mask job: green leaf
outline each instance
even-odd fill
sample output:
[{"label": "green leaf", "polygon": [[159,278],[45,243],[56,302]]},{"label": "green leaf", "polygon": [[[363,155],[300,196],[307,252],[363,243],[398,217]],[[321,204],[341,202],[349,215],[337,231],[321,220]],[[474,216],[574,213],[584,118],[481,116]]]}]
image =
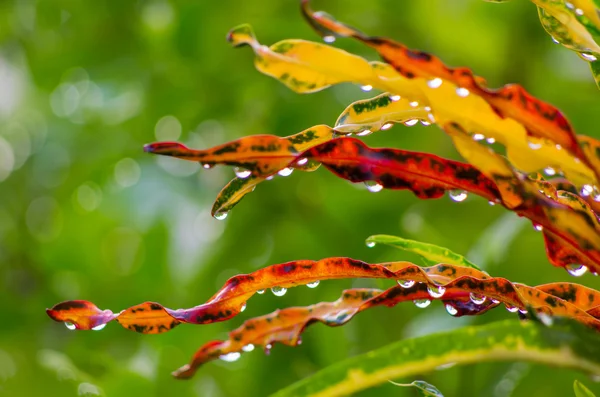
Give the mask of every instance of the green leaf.
[{"label": "green leaf", "polygon": [[574,383],[574,392],[576,397],[595,397],[595,394],[590,391],[587,387],[577,380],[575,380]]},{"label": "green leaf", "polygon": [[444,397],[442,393],[434,386],[424,381],[416,380],[411,383],[407,384],[403,384],[392,382],[391,383],[397,386],[406,387],[415,387],[418,391],[419,395],[425,397]]},{"label": "green leaf", "polygon": [[443,247],[390,235],[374,235],[367,238],[366,242],[369,246],[377,244],[383,244],[388,245],[420,255],[428,265],[435,265],[441,263],[449,264],[468,267],[480,270],[478,266],[468,260],[463,256]]},{"label": "green leaf", "polygon": [[326,397],[348,395],[385,382],[392,378],[407,377],[432,371],[441,365],[450,363],[463,364],[498,361],[511,361],[515,360],[539,363],[557,367],[577,369],[592,374],[600,374],[600,335],[571,320],[556,317],[552,326],[546,326],[538,321],[517,322],[513,321],[503,321],[481,326],[473,326],[397,342],[371,352],[342,361],[275,393],[273,397],[310,396]]}]

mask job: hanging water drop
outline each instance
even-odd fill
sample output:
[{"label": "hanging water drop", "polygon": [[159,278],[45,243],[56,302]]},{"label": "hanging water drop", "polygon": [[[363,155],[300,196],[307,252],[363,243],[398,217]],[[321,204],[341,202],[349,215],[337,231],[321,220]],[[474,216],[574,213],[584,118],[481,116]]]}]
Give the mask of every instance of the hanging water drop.
[{"label": "hanging water drop", "polygon": [[92,330],[95,331],[100,331],[105,328],[106,324],[107,323],[102,323],[104,324],[100,324],[94,327],[92,327]]},{"label": "hanging water drop", "polygon": [[471,302],[472,302],[477,305],[482,305],[486,300],[486,296],[473,293],[470,293],[470,297],[469,295]]},{"label": "hanging water drop", "polygon": [[240,167],[234,167],[234,172],[237,177],[243,179],[247,178],[251,175],[251,171],[248,170]]},{"label": "hanging water drop", "polygon": [[505,303],[506,310],[507,310],[512,313],[516,313],[519,310],[518,307],[513,306],[506,304]]},{"label": "hanging water drop", "polygon": [[393,125],[393,123],[385,123],[385,125],[384,123],[380,129],[382,130],[386,130],[390,129]]},{"label": "hanging water drop", "polygon": [[257,293],[262,295],[263,294],[265,293],[265,289],[261,289],[256,291]]},{"label": "hanging water drop", "polygon": [[554,44],[560,44],[560,43],[555,37],[551,36],[551,38]]},{"label": "hanging water drop", "polygon": [[584,185],[583,185],[581,189],[581,195],[585,197],[589,196],[593,193],[594,189],[595,188],[591,185],[588,184]]},{"label": "hanging water drop", "polygon": [[286,177],[292,174],[293,170],[293,168],[286,167],[279,171],[278,172],[279,175],[285,177]]},{"label": "hanging water drop", "polygon": [[412,107],[418,107],[419,103],[416,101],[411,101],[413,102],[409,102],[409,105]]},{"label": "hanging water drop", "polygon": [[375,247],[376,243],[377,242],[372,241],[368,241],[367,240],[366,245],[368,248],[372,248]]},{"label": "hanging water drop", "polygon": [[365,129],[355,134],[358,136],[366,136],[371,134],[373,132],[369,129]]},{"label": "hanging water drop", "polygon": [[66,328],[70,330],[74,330],[76,329],[76,325],[74,323],[68,322],[63,323],[65,324]]},{"label": "hanging water drop", "polygon": [[441,286],[433,285],[427,285],[427,290],[429,294],[432,298],[441,298],[444,294],[446,290],[445,287]]},{"label": "hanging water drop", "polygon": [[582,9],[578,8],[575,10],[575,14],[579,16],[583,16],[584,15],[584,11]]},{"label": "hanging water drop", "polygon": [[428,81],[427,84],[430,88],[438,88],[442,85],[443,81],[441,78],[435,78],[433,79]]},{"label": "hanging water drop", "polygon": [[417,124],[419,122],[418,119],[410,119],[402,123],[406,126],[413,126]]},{"label": "hanging water drop", "polygon": [[488,201],[488,204],[491,206],[495,206],[496,204],[496,202],[494,201],[490,201],[492,200]]},{"label": "hanging water drop", "polygon": [[436,121],[435,116],[431,113],[430,113],[427,115],[429,120],[431,123],[435,123]]},{"label": "hanging water drop", "polygon": [[403,288],[410,288],[415,285],[415,281],[413,280],[397,280],[398,285],[402,287]]},{"label": "hanging water drop", "polygon": [[466,191],[458,189],[454,189],[449,191],[449,195],[452,200],[456,202],[461,202],[467,199],[468,195]]},{"label": "hanging water drop", "polygon": [[541,312],[537,314],[537,318],[545,325],[549,327],[550,326],[553,324],[553,320],[551,316],[545,313]]},{"label": "hanging water drop", "polygon": [[456,89],[456,94],[461,97],[466,97],[470,94],[469,90],[465,88],[460,87]]},{"label": "hanging water drop", "polygon": [[489,144],[490,144],[490,145],[495,143],[495,138],[491,138],[493,137],[489,138],[485,141]]},{"label": "hanging water drop", "polygon": [[556,175],[557,171],[553,168],[551,167],[547,167],[544,169],[544,173],[549,176],[553,176]]},{"label": "hanging water drop", "polygon": [[255,346],[252,344],[248,344],[244,346],[243,345],[242,350],[245,352],[250,352],[254,350]]},{"label": "hanging water drop", "polygon": [[539,232],[543,230],[543,226],[538,224],[533,224],[533,226],[534,230]]},{"label": "hanging water drop", "polygon": [[390,100],[394,102],[400,101],[401,97],[400,95],[392,95],[391,97],[390,95]]},{"label": "hanging water drop", "polygon": [[244,312],[246,310],[247,304],[248,303],[244,302],[241,307],[240,310],[240,312]]},{"label": "hanging water drop", "polygon": [[320,280],[317,280],[306,284],[307,287],[313,289],[311,288],[315,288],[320,284]]},{"label": "hanging water drop", "polygon": [[332,43],[336,41],[336,37],[332,35],[325,35],[327,36],[323,36],[323,41],[327,43]]},{"label": "hanging water drop", "polygon": [[238,360],[241,356],[241,353],[237,352],[232,352],[222,355],[220,355],[219,358],[220,359],[226,362],[234,362]]},{"label": "hanging water drop", "polygon": [[424,308],[428,307],[431,303],[431,300],[427,299],[416,299],[412,301],[414,303],[416,307],[420,308]]},{"label": "hanging water drop", "polygon": [[365,181],[364,183],[368,190],[371,192],[375,193],[380,191],[383,189],[383,185],[380,184],[374,181]]},{"label": "hanging water drop", "polygon": [[280,297],[286,294],[287,290],[286,288],[277,286],[271,288],[271,292],[276,296]]},{"label": "hanging water drop", "polygon": [[478,141],[484,140],[485,138],[486,137],[482,134],[478,133],[472,135],[473,140]]},{"label": "hanging water drop", "polygon": [[589,269],[585,266],[580,264],[570,264],[565,267],[568,273],[573,276],[578,277],[583,276],[588,270]]},{"label": "hanging water drop", "polygon": [[541,148],[543,144],[535,142],[529,139],[527,139],[527,141],[529,148],[533,150],[537,150]]},{"label": "hanging water drop", "polygon": [[593,62],[597,61],[597,57],[591,54],[583,53],[581,53],[582,59],[583,57],[586,61]]},{"label": "hanging water drop", "polygon": [[361,88],[364,92],[368,92],[372,90],[373,89],[372,85],[365,85],[361,86]]},{"label": "hanging water drop", "polygon": [[301,159],[296,162],[298,164],[296,165],[302,166],[306,164],[307,164],[308,160],[308,158],[303,158]]},{"label": "hanging water drop", "polygon": [[223,220],[227,218],[228,214],[228,212],[217,212],[212,216],[216,219],[219,220]]},{"label": "hanging water drop", "polygon": [[430,126],[431,124],[431,122],[423,120],[420,121],[423,126]]},{"label": "hanging water drop", "polygon": [[458,313],[458,309],[454,306],[450,304],[446,304],[445,307],[447,312],[452,316],[456,316]]},{"label": "hanging water drop", "polygon": [[202,164],[202,167],[205,169],[210,169],[214,166],[212,165],[207,163],[203,163],[205,164]]}]

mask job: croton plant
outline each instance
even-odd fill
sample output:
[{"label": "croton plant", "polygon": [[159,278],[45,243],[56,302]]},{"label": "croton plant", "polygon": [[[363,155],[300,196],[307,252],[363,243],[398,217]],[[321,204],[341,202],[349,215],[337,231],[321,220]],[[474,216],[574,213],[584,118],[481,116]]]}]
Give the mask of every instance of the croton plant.
[{"label": "croton plant", "polygon": [[[510,84],[493,90],[467,67],[450,67],[430,53],[413,50],[391,39],[369,36],[321,12],[313,12],[307,0],[301,3],[303,16],[327,44],[296,39],[284,40],[269,47],[259,43],[250,25],[237,26],[226,37],[234,47],[248,47],[254,52],[256,69],[278,80],[297,93],[313,93],[341,83],[359,84],[365,92],[375,88],[384,93],[349,105],[332,125],[317,125],[290,136],[252,135],[208,149],[194,150],[174,141],[146,144],[145,152],[201,163],[206,169],[221,164],[235,167],[236,177],[221,190],[212,209],[212,216],[223,220],[231,209],[262,182],[295,171],[311,172],[322,166],[339,177],[354,183],[364,182],[371,191],[385,189],[408,190],[421,199],[436,199],[448,193],[453,200],[461,201],[471,193],[531,221],[543,237],[549,262],[566,270],[566,279],[600,271],[600,140],[576,134],[566,117],[555,107],[529,94],[523,86]],[[344,290],[336,301],[282,309],[246,321],[226,339],[207,342],[173,375],[179,379],[190,378],[207,362],[217,359],[232,361],[258,346],[268,352],[276,343],[298,346],[303,330],[315,323],[341,327],[358,313],[378,305],[392,307],[407,300],[422,308],[439,299],[452,317],[480,315],[501,306],[516,314],[512,320],[459,329],[444,334],[399,341],[380,350],[339,363],[278,392],[282,396],[310,395],[329,396],[345,395],[393,379],[422,373],[448,363],[468,363],[497,360],[524,360],[577,369],[596,376],[600,375],[600,292],[566,280],[532,287],[489,274],[462,256],[441,247],[387,235],[369,236],[366,245],[385,244],[418,254],[424,259],[425,267],[404,261],[373,264],[345,257],[290,261],[233,277],[205,303],[186,309],[171,309],[150,301],[116,312],[101,309],[90,302],[79,300],[63,302],[46,311],[51,318],[77,330],[100,329],[113,320],[130,330],[146,334],[166,333],[182,323],[199,325],[229,320],[242,312],[251,297],[270,289],[277,296],[298,285],[316,286],[322,279],[373,278],[397,280],[395,286],[386,290],[361,288]],[[541,23],[554,40],[579,54],[590,66],[595,80],[600,85],[600,48],[596,41],[600,35],[600,5],[597,0],[532,0],[537,6]],[[397,148],[371,148],[359,138],[398,125],[435,124],[452,139],[464,162]],[[352,38],[377,51],[383,61],[370,61],[332,46],[337,38]],[[421,380],[409,384],[425,395],[440,396],[439,390]],[[592,395],[584,386],[576,382],[577,395]]]}]

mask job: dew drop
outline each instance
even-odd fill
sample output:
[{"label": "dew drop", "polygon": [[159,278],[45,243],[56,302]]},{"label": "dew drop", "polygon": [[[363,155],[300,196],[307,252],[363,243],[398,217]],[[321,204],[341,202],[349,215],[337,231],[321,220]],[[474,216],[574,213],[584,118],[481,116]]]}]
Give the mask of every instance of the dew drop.
[{"label": "dew drop", "polygon": [[544,169],[544,173],[549,176],[553,176],[557,173],[555,169],[551,167],[547,167]]},{"label": "dew drop", "polygon": [[332,35],[325,35],[327,36],[323,36],[323,41],[327,43],[332,43],[336,41],[336,37]]},{"label": "dew drop", "polygon": [[489,138],[485,141],[489,144],[490,144],[490,145],[495,143],[495,138]]},{"label": "dew drop", "polygon": [[371,192],[375,193],[380,191],[383,189],[383,185],[380,184],[374,181],[365,181],[364,183],[368,190]]},{"label": "dew drop", "polygon": [[303,158],[297,161],[297,165],[302,166],[306,164],[307,164],[308,160],[308,158]]},{"label": "dew drop", "polygon": [[492,200],[488,201],[488,204],[491,206],[495,206],[496,204],[496,202],[494,201],[490,201]]},{"label": "dew drop", "polygon": [[286,177],[292,174],[293,170],[293,168],[286,167],[279,171],[278,172],[279,175],[285,177]]},{"label": "dew drop", "polygon": [[452,316],[456,316],[458,313],[458,312],[457,308],[450,304],[446,304],[445,307],[447,312]]},{"label": "dew drop", "polygon": [[484,295],[477,294],[473,293],[470,293],[470,299],[474,304],[479,305],[483,304],[486,300],[486,296]]},{"label": "dew drop", "polygon": [[271,175],[267,177],[266,180],[269,181],[273,179],[274,177],[275,176]]},{"label": "dew drop", "polygon": [[392,95],[391,97],[390,95],[390,100],[394,102],[400,101],[401,97],[400,95]]},{"label": "dew drop", "polygon": [[575,14],[579,16],[583,16],[584,14],[583,10],[579,8],[578,7],[575,11]]},{"label": "dew drop", "polygon": [[376,243],[373,241],[368,241],[367,240],[366,245],[368,248],[372,248],[375,247]]},{"label": "dew drop", "polygon": [[242,350],[245,352],[250,352],[254,350],[255,348],[256,347],[252,344],[248,344],[244,346],[243,345]]},{"label": "dew drop", "polygon": [[265,291],[264,289],[261,289],[256,291],[257,293],[262,295],[263,293],[264,295]]},{"label": "dew drop", "polygon": [[419,103],[417,101],[413,101],[408,104],[412,107],[418,107]]},{"label": "dew drop", "polygon": [[560,144],[556,144],[555,147],[557,150],[562,150],[562,146]]},{"label": "dew drop", "polygon": [[104,324],[100,324],[92,328],[93,331],[100,331],[104,329],[106,325],[106,323],[102,323]]},{"label": "dew drop", "polygon": [[428,307],[431,303],[431,300],[427,299],[416,299],[412,302],[414,303],[416,307],[420,308],[424,308]]},{"label": "dew drop", "polygon": [[557,44],[561,44],[559,42],[555,37],[551,36],[551,38],[553,42],[553,43]]},{"label": "dew drop", "polygon": [[591,54],[583,53],[581,53],[581,55],[586,61],[593,62],[597,61],[597,57]]},{"label": "dew drop", "polygon": [[491,302],[494,304],[498,304],[500,301],[496,299],[493,299],[492,297]]},{"label": "dew drop", "polygon": [[369,129],[365,129],[355,134],[358,136],[366,136],[372,134],[372,131]]},{"label": "dew drop", "polygon": [[417,124],[419,122],[418,119],[410,119],[402,123],[406,126],[413,126]]},{"label": "dew drop", "polygon": [[473,140],[478,141],[484,140],[485,138],[486,137],[482,134],[478,133],[472,135]]},{"label": "dew drop", "polygon": [[569,9],[573,10],[574,9],[574,5],[570,2],[565,2],[565,6]]},{"label": "dew drop", "polygon": [[433,79],[428,81],[427,84],[430,88],[438,88],[442,85],[443,81],[441,78],[435,78]]},{"label": "dew drop", "polygon": [[271,292],[276,296],[280,297],[286,294],[287,290],[286,288],[277,286],[271,288]]},{"label": "dew drop", "polygon": [[237,352],[233,352],[222,355],[220,355],[219,358],[220,359],[226,362],[234,362],[238,360],[241,356],[241,353]]},{"label": "dew drop", "polygon": [[244,302],[240,309],[240,312],[244,312],[246,310],[247,304],[248,303]]},{"label": "dew drop", "polygon": [[234,167],[234,172],[237,177],[243,179],[247,178],[251,175],[251,171],[248,170],[240,167]]},{"label": "dew drop", "polygon": [[217,212],[212,216],[216,219],[219,220],[223,220],[227,218],[228,214],[228,212]]},{"label": "dew drop", "polygon": [[68,322],[63,323],[65,324],[66,328],[70,330],[74,330],[76,329],[76,325],[74,323]]},{"label": "dew drop", "polygon": [[512,305],[505,304],[506,310],[507,310],[512,313],[516,313],[519,310],[518,307],[510,306]]},{"label": "dew drop", "polygon": [[533,150],[537,150],[541,148],[542,146],[542,144],[540,143],[534,142],[528,139],[527,141],[529,148]]},{"label": "dew drop", "polygon": [[470,94],[469,90],[465,88],[460,87],[456,89],[456,94],[461,97],[466,97]]},{"label": "dew drop", "polygon": [[431,113],[429,113],[428,116],[428,118],[431,123],[435,123],[436,121],[435,116]]},{"label": "dew drop", "polygon": [[429,294],[432,298],[441,298],[444,294],[446,290],[445,287],[441,286],[433,285],[427,285],[427,290]]},{"label": "dew drop", "polygon": [[365,92],[368,92],[372,90],[373,88],[373,86],[371,85],[363,85],[362,87],[361,85],[361,90]]},{"label": "dew drop", "polygon": [[214,166],[212,165],[207,163],[203,163],[205,164],[202,164],[202,167],[205,169],[210,169]]},{"label": "dew drop", "polygon": [[392,123],[385,123],[380,129],[382,130],[386,130],[390,129],[393,125]]},{"label": "dew drop", "polygon": [[539,232],[543,230],[543,226],[538,224],[533,224],[533,226],[534,230]]},{"label": "dew drop", "polygon": [[415,285],[415,281],[413,280],[397,280],[398,285],[402,287],[403,288],[410,288]]},{"label": "dew drop", "polygon": [[585,274],[588,270],[586,266],[578,264],[570,264],[565,267],[568,273],[573,276],[578,277],[579,277]]},{"label": "dew drop", "polygon": [[467,199],[468,195],[467,191],[456,189],[449,191],[449,195],[452,200],[456,202],[461,202]]},{"label": "dew drop", "polygon": [[317,280],[306,284],[307,287],[313,289],[311,288],[315,288],[320,284],[320,280]]},{"label": "dew drop", "polygon": [[541,322],[545,325],[549,327],[550,326],[553,324],[553,320],[551,316],[545,313],[538,313],[537,316],[540,321]]},{"label": "dew drop", "polygon": [[420,121],[423,126],[430,126],[431,124],[431,122],[423,120]]},{"label": "dew drop", "polygon": [[519,309],[519,311],[518,309],[519,313],[523,314],[527,314],[527,310],[525,309]]},{"label": "dew drop", "polygon": [[584,184],[581,190],[581,195],[585,197],[589,196],[593,193],[594,189],[595,188],[591,185],[587,184],[585,186]]}]

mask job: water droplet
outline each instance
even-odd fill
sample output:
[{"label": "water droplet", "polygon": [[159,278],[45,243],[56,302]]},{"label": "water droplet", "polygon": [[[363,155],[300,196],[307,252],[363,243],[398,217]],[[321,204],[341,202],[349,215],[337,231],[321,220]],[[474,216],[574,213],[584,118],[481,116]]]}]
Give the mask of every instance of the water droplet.
[{"label": "water droplet", "polygon": [[234,167],[234,172],[237,177],[243,179],[247,178],[251,175],[251,171],[248,170],[240,167]]},{"label": "water droplet", "polygon": [[211,164],[205,163],[201,165],[203,166],[202,167],[205,169],[210,169],[214,166]]},{"label": "water droplet", "polygon": [[369,129],[365,129],[355,134],[358,136],[366,136],[371,134],[373,132]]},{"label": "water droplet", "polygon": [[223,220],[227,218],[228,214],[228,212],[217,212],[212,216],[216,219],[219,220]]},{"label": "water droplet", "polygon": [[220,355],[219,358],[220,359],[226,362],[234,362],[238,360],[241,356],[241,353],[237,352],[233,352],[222,355]]},{"label": "water droplet", "polygon": [[400,101],[401,97],[400,95],[392,95],[391,97],[390,95],[390,100],[394,102]]},{"label": "water droplet", "polygon": [[450,304],[446,304],[445,307],[447,312],[452,316],[454,316],[458,314],[458,312],[457,308]]},{"label": "water droplet", "polygon": [[591,54],[583,53],[581,53],[581,56],[586,60],[590,62],[594,62],[597,61],[597,57]]},{"label": "water droplet", "polygon": [[493,304],[498,304],[500,301],[496,299],[492,298],[491,301]]},{"label": "water droplet", "polygon": [[578,7],[575,11],[575,14],[579,16],[583,16],[584,14],[583,10],[579,8]]},{"label": "water droplet", "polygon": [[494,144],[495,142],[495,138],[489,138],[485,141],[489,144]]},{"label": "water droplet", "polygon": [[456,89],[456,94],[461,97],[466,97],[470,94],[469,90],[465,88],[460,87]]},{"label": "water droplet", "polygon": [[247,304],[248,303],[244,302],[241,307],[240,310],[240,312],[244,312],[246,310]]},{"label": "water droplet", "polygon": [[272,348],[272,344],[268,343],[270,344],[265,345],[265,349],[268,351],[270,351]]},{"label": "water droplet", "polygon": [[533,224],[533,226],[534,230],[539,232],[543,230],[543,226],[538,224]]},{"label": "water droplet", "polygon": [[581,189],[581,195],[585,197],[589,196],[593,193],[594,189],[595,188],[591,185],[588,184],[584,185],[583,185]]},{"label": "water droplet", "polygon": [[431,124],[431,122],[423,120],[420,121],[423,126],[430,126]]},{"label": "water droplet", "polygon": [[76,325],[74,323],[68,322],[63,323],[65,324],[66,328],[70,330],[74,330],[76,329]]},{"label": "water droplet", "polygon": [[428,307],[431,303],[431,300],[427,299],[417,299],[412,302],[419,308],[424,308]]},{"label": "water droplet", "polygon": [[508,311],[512,313],[516,313],[519,310],[518,307],[510,306],[512,305],[505,304],[505,306]]},{"label": "water droplet", "polygon": [[555,37],[551,36],[551,38],[553,42],[553,43],[557,44],[561,44],[559,42]]},{"label": "water droplet", "polygon": [[443,81],[441,78],[435,78],[433,79],[428,81],[427,84],[430,88],[438,88],[442,85]]},{"label": "water droplet", "polygon": [[416,125],[419,121],[418,119],[411,119],[404,122],[402,123],[406,126],[412,126]]},{"label": "water droplet", "polygon": [[578,264],[570,264],[565,267],[568,273],[573,276],[578,277],[579,277],[585,274],[588,270],[586,266]]},{"label": "water droplet", "polygon": [[449,191],[449,195],[452,200],[456,202],[461,202],[467,199],[468,195],[467,191],[456,189]]},{"label": "water droplet", "polygon": [[418,107],[419,103],[417,101],[413,101],[408,104],[412,107]]},{"label": "water droplet", "polygon": [[393,123],[385,123],[380,129],[382,130],[386,130],[390,129],[393,125]]},{"label": "water droplet", "polygon": [[431,123],[435,123],[436,121],[435,116],[431,113],[429,113],[428,116],[428,118]]},{"label": "water droplet", "polygon": [[261,289],[256,291],[257,293],[262,295],[263,293],[264,295],[265,291],[264,289]]},{"label": "water droplet", "polygon": [[542,312],[537,314],[537,318],[545,325],[549,327],[550,326],[553,324],[553,320],[551,316],[545,313]]},{"label": "water droplet", "polygon": [[279,171],[278,172],[279,175],[285,177],[286,177],[292,174],[293,170],[293,168],[286,167]]},{"label": "water droplet", "polygon": [[429,294],[432,298],[441,298],[444,294],[446,290],[445,287],[441,286],[433,285],[427,285],[427,290]]},{"label": "water droplet", "polygon": [[473,140],[478,141],[484,140],[485,138],[486,137],[482,134],[478,133],[472,135]]},{"label": "water droplet", "polygon": [[483,304],[486,300],[486,296],[484,295],[477,294],[473,293],[470,293],[470,300],[477,305],[479,305]]},{"label": "water droplet", "polygon": [[569,2],[565,2],[565,6],[569,9],[573,10],[574,9],[574,5],[573,4]]},{"label": "water droplet", "polygon": [[92,328],[92,330],[96,331],[100,331],[105,328],[106,324],[107,323],[102,323],[104,324],[100,324]]},{"label": "water droplet", "polygon": [[533,150],[537,150],[541,148],[543,144],[535,142],[529,139],[527,139],[527,141],[529,148]]},{"label": "water droplet", "polygon": [[320,280],[317,280],[306,284],[307,287],[313,289],[311,288],[315,288],[320,284]]},{"label": "water droplet", "polygon": [[255,346],[252,344],[248,344],[244,346],[243,345],[242,350],[245,352],[250,352],[254,350]]},{"label": "water droplet", "polygon": [[551,167],[547,167],[544,169],[544,173],[549,176],[553,176],[556,175],[557,171],[553,168]]},{"label": "water droplet", "polygon": [[372,90],[373,89],[372,85],[365,85],[361,86],[361,88],[364,92],[368,92]]},{"label": "water droplet", "polygon": [[332,43],[336,41],[336,37],[332,35],[325,35],[327,36],[323,36],[323,41],[327,43]]},{"label": "water droplet", "polygon": [[488,203],[491,207],[492,206],[496,205],[496,202],[494,201],[490,201],[492,200],[488,201]]},{"label": "water droplet", "polygon": [[287,290],[286,288],[277,286],[271,288],[271,292],[276,296],[280,297],[286,294]]},{"label": "water droplet", "polygon": [[368,190],[371,192],[375,193],[380,191],[383,189],[383,185],[381,185],[374,181],[365,181],[364,183]]},{"label": "water droplet", "polygon": [[375,247],[376,243],[373,241],[368,241],[367,240],[366,245],[368,248],[372,248]]},{"label": "water droplet", "polygon": [[275,176],[271,175],[267,177],[266,180],[269,181],[273,179],[274,177]]},{"label": "water droplet", "polygon": [[403,288],[410,288],[415,285],[415,281],[413,280],[397,280],[398,285],[402,287]]},{"label": "water droplet", "polygon": [[518,309],[519,313],[523,314],[527,314],[527,310],[525,309],[519,309],[519,311]]},{"label": "water droplet", "polygon": [[556,144],[555,147],[557,150],[562,150],[562,146],[560,144]]},{"label": "water droplet", "polygon": [[308,158],[303,158],[297,161],[297,165],[301,166],[305,165],[308,161]]}]

